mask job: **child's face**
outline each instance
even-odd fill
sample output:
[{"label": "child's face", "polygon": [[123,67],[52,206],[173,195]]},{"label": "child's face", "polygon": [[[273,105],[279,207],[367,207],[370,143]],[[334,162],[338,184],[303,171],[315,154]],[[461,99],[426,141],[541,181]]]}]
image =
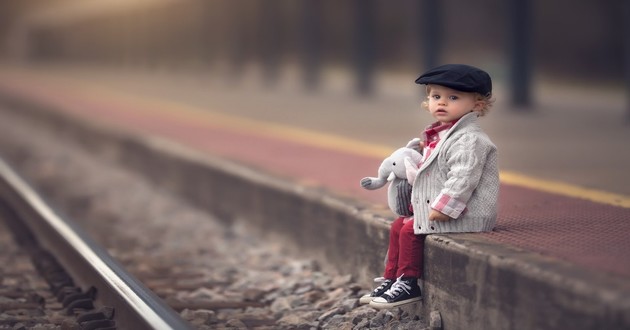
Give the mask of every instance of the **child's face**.
[{"label": "child's face", "polygon": [[458,119],[470,112],[477,110],[478,104],[474,93],[458,91],[441,85],[429,85],[430,88],[430,92],[428,96],[428,109],[433,117],[442,123],[448,123]]}]

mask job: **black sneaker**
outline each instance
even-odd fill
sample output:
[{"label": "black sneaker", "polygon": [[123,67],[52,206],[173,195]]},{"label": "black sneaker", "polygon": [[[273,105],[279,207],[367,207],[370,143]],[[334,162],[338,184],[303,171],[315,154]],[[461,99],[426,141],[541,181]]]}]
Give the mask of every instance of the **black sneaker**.
[{"label": "black sneaker", "polygon": [[376,282],[381,282],[381,284],[370,293],[363,296],[359,299],[359,303],[362,304],[367,304],[371,302],[374,298],[379,297],[391,287],[394,282],[394,280],[388,279],[382,278],[384,277],[380,277],[373,280]]},{"label": "black sneaker", "polygon": [[394,282],[390,288],[379,297],[375,298],[369,303],[371,307],[378,309],[387,309],[415,302],[421,300],[421,291],[416,278],[404,278],[401,276]]}]

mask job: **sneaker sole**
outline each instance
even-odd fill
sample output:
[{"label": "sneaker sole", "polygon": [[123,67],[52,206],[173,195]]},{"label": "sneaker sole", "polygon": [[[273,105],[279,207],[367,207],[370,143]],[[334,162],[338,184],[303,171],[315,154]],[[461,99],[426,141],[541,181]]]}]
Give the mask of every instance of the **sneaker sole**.
[{"label": "sneaker sole", "polygon": [[416,302],[422,300],[422,297],[416,297],[414,298],[408,299],[403,301],[391,303],[382,303],[376,302],[373,300],[369,303],[370,307],[372,307],[376,309],[389,309]]},{"label": "sneaker sole", "polygon": [[376,297],[368,296],[363,296],[359,299],[359,303],[363,305],[368,304],[373,301],[372,300]]}]

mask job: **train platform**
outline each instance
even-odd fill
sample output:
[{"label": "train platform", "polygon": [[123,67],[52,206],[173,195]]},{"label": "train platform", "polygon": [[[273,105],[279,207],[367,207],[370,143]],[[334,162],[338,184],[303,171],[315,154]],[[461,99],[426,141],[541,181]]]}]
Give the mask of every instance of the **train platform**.
[{"label": "train platform", "polygon": [[[627,174],[630,158],[626,144],[630,137],[630,130],[624,121],[622,101],[604,90],[593,91],[594,97],[581,93],[544,89],[541,93],[545,101],[531,112],[511,108],[500,100],[482,124],[499,148],[501,173],[500,213],[497,228],[488,233],[443,236],[435,241],[452,244],[443,251],[463,246],[470,255],[484,253],[489,256],[466,278],[451,269],[432,274],[452,279],[452,285],[433,289],[431,299],[445,301],[432,306],[441,310],[444,320],[459,324],[471,318],[450,315],[445,309],[457,303],[445,297],[456,292],[470,299],[469,308],[460,313],[472,312],[487,304],[479,293],[485,287],[473,281],[497,281],[494,294],[502,297],[484,308],[498,314],[505,314],[500,304],[508,301],[517,306],[527,306],[549,300],[564,306],[581,304],[576,297],[597,296],[593,301],[572,310],[594,309],[585,315],[553,316],[554,307],[531,324],[553,324],[542,328],[566,329],[566,318],[573,318],[583,328],[599,328],[602,324],[623,327],[630,325],[630,260],[627,253],[630,249],[630,178]],[[158,137],[198,151],[245,164],[250,167],[364,205],[380,214],[387,214],[385,190],[367,191],[360,188],[359,179],[375,175],[381,160],[417,134],[432,120],[419,109],[418,92],[410,79],[409,87],[394,78],[382,94],[361,99],[336,89],[308,93],[291,84],[273,87],[246,81],[228,83],[196,73],[148,73],[81,67],[3,67],[0,71],[0,94],[3,100],[20,100],[79,120],[110,127],[136,135]],[[544,272],[555,283],[568,284],[551,297],[539,292],[528,298],[527,290],[534,278]],[[461,264],[438,253],[427,258],[428,267],[462,267],[462,272],[470,273],[471,262]],[[526,276],[519,278],[489,269],[507,259]],[[505,291],[506,286],[521,290],[518,294]],[[509,313],[527,313],[514,307]],[[491,322],[492,315],[484,317],[482,322]],[[613,100],[602,107],[601,99]],[[504,92],[499,85],[496,95]]]}]

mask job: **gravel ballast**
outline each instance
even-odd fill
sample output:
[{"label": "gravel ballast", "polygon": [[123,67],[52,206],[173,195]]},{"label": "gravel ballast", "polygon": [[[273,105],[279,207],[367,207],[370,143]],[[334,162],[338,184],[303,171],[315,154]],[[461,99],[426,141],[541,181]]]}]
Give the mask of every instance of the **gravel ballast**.
[{"label": "gravel ballast", "polygon": [[53,132],[45,125],[40,125],[10,111],[2,111],[3,118],[0,122],[0,155],[30,181],[58,211],[78,223],[128,269],[198,329],[232,328],[283,329],[419,329],[426,325],[413,314],[416,307],[380,311],[358,304],[358,298],[370,290],[354,282],[352,276],[332,273],[312,259],[305,258],[277,240],[270,240],[257,234],[244,221],[226,222],[196,208],[180,197],[160,188],[104,155],[91,153],[62,132]]}]

